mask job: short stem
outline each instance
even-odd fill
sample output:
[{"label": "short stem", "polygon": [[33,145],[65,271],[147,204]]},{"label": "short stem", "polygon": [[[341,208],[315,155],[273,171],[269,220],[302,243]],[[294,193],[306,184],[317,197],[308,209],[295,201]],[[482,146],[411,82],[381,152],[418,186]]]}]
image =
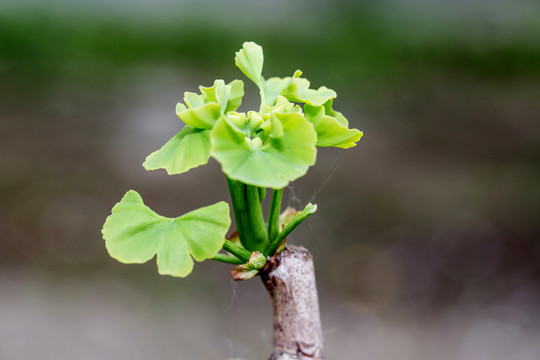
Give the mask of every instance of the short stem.
[{"label": "short stem", "polygon": [[213,260],[231,264],[240,265],[244,263],[244,262],[235,256],[224,254],[219,253],[210,259]]},{"label": "short stem", "polygon": [[280,231],[280,217],[281,207],[282,201],[283,189],[274,189],[272,195],[268,220],[268,230],[269,240],[271,244]]},{"label": "short stem", "polygon": [[240,246],[235,244],[229,240],[225,240],[224,244],[223,245],[223,249],[234,255],[236,257],[242,261],[244,261],[240,263],[245,263],[249,261],[251,254],[249,251],[244,248]]}]

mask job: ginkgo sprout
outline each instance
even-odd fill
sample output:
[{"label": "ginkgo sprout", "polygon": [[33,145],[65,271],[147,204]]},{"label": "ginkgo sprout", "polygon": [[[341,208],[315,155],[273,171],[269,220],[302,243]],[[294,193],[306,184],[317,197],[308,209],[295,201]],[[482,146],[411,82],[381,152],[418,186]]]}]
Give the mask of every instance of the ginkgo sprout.
[{"label": "ginkgo sprout", "polygon": [[[222,201],[173,218],[163,217],[146,206],[138,192],[131,190],[114,206],[103,227],[102,233],[110,256],[123,263],[144,263],[156,256],[159,274],[184,277],[190,274],[196,261],[210,259],[237,265],[232,272],[236,280],[247,279],[263,273],[265,266],[272,263],[265,276],[280,264],[274,258],[286,248],[287,237],[299,224],[316,211],[317,206],[309,203],[301,213],[289,210],[281,214],[283,190],[289,183],[305,175],[309,167],[315,165],[318,147],[337,147],[346,149],[354,146],[363,134],[358,129],[350,129],[346,118],[332,107],[337,94],[324,86],[313,90],[299,69],[290,77],[265,79],[262,74],[264,57],[262,47],[252,42],[246,42],[236,54],[235,61],[237,67],[259,88],[261,103],[258,111],[238,112],[244,93],[244,85],[241,80],[225,81],[217,79],[211,87],[199,86],[199,93],[185,92],[183,102],[176,105],[176,113],[184,124],[180,131],[159,149],[148,156],[142,166],[148,170],[165,169],[170,175],[183,173],[207,163],[212,156],[219,164],[227,179],[237,231],[226,240],[231,222],[229,205]],[[261,207],[268,188],[272,189],[270,208],[266,221]]]}]

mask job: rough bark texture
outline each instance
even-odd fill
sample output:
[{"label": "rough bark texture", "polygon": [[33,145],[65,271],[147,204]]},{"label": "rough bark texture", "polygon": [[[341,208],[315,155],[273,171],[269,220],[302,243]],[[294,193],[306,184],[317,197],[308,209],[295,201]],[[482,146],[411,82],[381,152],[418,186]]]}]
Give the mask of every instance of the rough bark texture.
[{"label": "rough bark texture", "polygon": [[304,247],[288,246],[285,250],[276,257],[274,266],[262,272],[261,277],[272,299],[274,312],[274,317],[273,321],[274,333],[273,337],[274,347],[270,360],[323,360],[323,346],[318,299],[313,262],[311,254]]}]

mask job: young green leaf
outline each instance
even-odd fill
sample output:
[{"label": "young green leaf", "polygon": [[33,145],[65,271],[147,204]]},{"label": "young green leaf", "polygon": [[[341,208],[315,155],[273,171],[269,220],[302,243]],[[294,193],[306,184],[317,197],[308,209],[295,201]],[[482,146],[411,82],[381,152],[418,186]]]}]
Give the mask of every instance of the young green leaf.
[{"label": "young green leaf", "polygon": [[311,124],[301,114],[293,112],[288,114],[278,113],[272,113],[270,121],[272,127],[279,125],[279,131],[275,131],[276,136],[270,136],[264,142],[258,137],[251,138],[227,117],[221,118],[216,124],[211,134],[212,147],[211,152],[213,157],[221,164],[223,172],[232,179],[240,181],[244,183],[261,187],[282,188],[292,181],[304,175],[307,171],[308,167],[314,164],[316,159],[316,134]]},{"label": "young green leaf", "polygon": [[261,89],[263,88],[263,81],[262,72],[264,59],[262,47],[253,42],[245,42],[240,50],[236,52],[235,63],[238,68]]},{"label": "young green leaf", "polygon": [[267,115],[273,113],[289,113],[296,112],[302,114],[302,110],[301,107],[290,102],[283,96],[279,95],[275,100],[272,106],[262,106],[262,112]]},{"label": "young green leaf", "polygon": [[363,133],[356,129],[348,129],[347,124],[347,120],[339,113],[334,111],[330,112],[337,117],[339,117],[341,121],[334,117],[325,114],[325,106],[312,106],[305,103],[304,110],[306,117],[313,125],[317,134],[317,147],[332,147],[349,148],[355,146],[357,141],[362,137]]},{"label": "young green leaf", "polygon": [[293,78],[288,77],[284,78],[273,77],[264,81],[263,88],[265,102],[264,106],[273,107],[278,97],[285,88],[289,85]]},{"label": "young green leaf", "polygon": [[284,96],[290,101],[305,103],[314,106],[321,106],[329,100],[337,97],[337,95],[334,91],[323,86],[316,90],[309,88],[310,82],[304,78],[297,77],[292,79],[292,80],[288,85],[280,94]]},{"label": "young green leaf", "polygon": [[150,154],[146,159],[142,166],[147,170],[165,169],[169,175],[182,173],[196,167],[207,163],[210,156],[210,130],[197,129],[187,125],[171,139],[160,149]]},{"label": "young green leaf", "polygon": [[222,115],[229,111],[235,111],[241,104],[242,98],[244,94],[244,83],[240,80],[234,80],[226,85],[223,80],[217,79],[212,87],[206,87],[200,86],[199,88],[203,97],[205,102],[217,102],[220,106],[220,114]]},{"label": "young green leaf", "polygon": [[190,98],[195,99],[195,96],[200,96],[193,93],[186,93],[184,102],[188,104],[187,108],[184,104],[178,103],[176,107],[176,114],[184,123],[195,128],[208,129],[212,129],[212,128],[221,115],[220,112],[220,106],[217,102],[203,103],[195,107],[190,107],[192,103],[200,103],[200,101],[194,102],[190,102],[186,99]]},{"label": "young green leaf", "polygon": [[323,104],[325,110],[325,114],[331,117],[332,117],[338,121],[340,125],[347,127],[348,127],[349,124],[347,119],[343,116],[341,112],[335,111],[332,106],[333,106],[333,99],[332,99],[327,101],[327,102]]},{"label": "young green leaf", "polygon": [[176,113],[184,123],[196,128],[207,129],[211,129],[219,118],[227,112],[236,110],[240,105],[244,93],[243,82],[239,80],[235,80],[226,85],[223,80],[215,80],[213,87],[199,87],[201,93],[200,95],[190,92],[186,92],[184,96],[184,104],[178,103],[176,109]]},{"label": "young green leaf", "polygon": [[328,101],[337,97],[337,95],[334,91],[323,86],[316,90],[309,88],[310,83],[307,79],[299,77],[303,74],[300,70],[297,70],[292,77],[281,78],[275,77],[264,81],[264,90],[265,106],[273,106],[279,95],[284,96],[287,100],[295,102],[304,103],[314,106],[318,106],[322,105]]},{"label": "young green leaf", "polygon": [[214,257],[221,249],[225,240],[225,235],[230,225],[229,208],[227,203],[221,202],[195,210],[176,218],[168,218],[159,215],[144,204],[139,194],[133,190],[129,190],[121,201],[114,206],[102,229],[103,236],[110,256],[123,263],[143,263],[149,261],[157,254],[157,262],[159,274],[184,277],[191,273],[194,264],[193,259],[200,261]]}]

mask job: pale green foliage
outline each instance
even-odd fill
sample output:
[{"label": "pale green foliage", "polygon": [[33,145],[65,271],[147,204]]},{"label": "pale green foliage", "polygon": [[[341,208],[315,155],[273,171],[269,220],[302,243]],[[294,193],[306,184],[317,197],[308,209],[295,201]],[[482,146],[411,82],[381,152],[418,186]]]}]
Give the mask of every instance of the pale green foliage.
[{"label": "pale green foliage", "polygon": [[[228,204],[222,202],[196,210],[176,218],[168,218],[158,215],[144,204],[139,194],[132,190],[114,207],[103,228],[103,234],[109,254],[120,262],[131,263],[144,263],[156,255],[159,273],[184,277],[192,271],[194,260],[200,261],[210,258],[231,263],[240,263],[256,252],[257,267],[262,266],[267,256],[271,256],[282,246],[287,235],[316,210],[316,206],[309,204],[301,213],[295,213],[287,224],[280,224],[279,217],[283,188],[306,173],[309,167],[315,164],[318,147],[333,147],[348,148],[354,146],[363,134],[356,129],[349,129],[347,119],[332,107],[337,94],[324,86],[311,90],[309,80],[301,77],[302,73],[299,69],[290,77],[265,79],[262,74],[264,59],[262,47],[252,42],[246,42],[236,54],[235,63],[242,72],[259,87],[261,99],[260,111],[237,112],[244,94],[243,81],[235,80],[227,84],[222,80],[216,80],[211,87],[199,87],[200,94],[185,91],[183,103],[177,103],[176,112],[185,125],[177,134],[158,150],[148,156],[143,165],[147,170],[164,169],[170,174],[179,174],[206,163],[213,156],[227,176],[240,239],[239,244],[223,240],[231,223]],[[273,188],[269,227],[265,223],[261,204],[266,188]],[[238,276],[243,279],[254,275],[259,271],[248,267],[248,275],[243,269]],[[231,254],[217,254],[223,248]]]},{"label": "pale green foliage", "polygon": [[149,155],[143,165],[148,170],[153,170],[162,168],[166,170],[168,174],[179,174],[187,171],[193,168],[207,163],[210,156],[210,130],[197,129],[187,125],[160,149]]},{"label": "pale green foliage", "polygon": [[326,108],[324,105],[318,106],[313,106],[306,104],[304,107],[305,114],[307,118],[313,125],[317,133],[317,147],[334,147],[349,148],[355,146],[357,141],[364,135],[356,129],[349,129],[345,123],[339,121],[348,121],[339,113],[331,111],[330,113],[334,115],[335,117],[326,114]]},{"label": "pale green foliage", "polygon": [[269,79],[264,82],[262,91],[263,95],[263,106],[272,106],[276,101],[283,91],[288,85],[292,80],[294,78],[282,78],[274,77]]},{"label": "pale green foliage", "polygon": [[125,195],[120,202],[115,205],[105,223],[102,232],[110,256],[123,263],[143,263],[149,261],[157,254],[157,266],[160,274],[184,277],[191,272],[194,264],[192,258],[198,261],[202,261],[216,255],[221,249],[231,222],[229,215],[229,207],[227,203],[222,202],[198,209],[176,218],[168,218],[157,214],[144,204],[141,197],[136,191],[130,190]]},{"label": "pale green foliage", "polygon": [[221,80],[216,80],[212,87],[199,87],[201,95],[186,91],[184,98],[184,104],[178,103],[176,109],[176,113],[187,125],[161,148],[149,155],[143,165],[148,170],[165,169],[168,174],[180,174],[198,166],[206,164],[210,156],[210,132],[216,121],[226,113],[237,109],[244,95],[243,82],[239,80],[235,80],[228,84]]},{"label": "pale green foliage", "polygon": [[265,105],[272,105],[280,95],[283,96],[290,101],[308,104],[314,106],[318,106],[322,105],[326,102],[337,97],[337,95],[334,91],[323,86],[316,90],[309,88],[310,83],[306,78],[301,78],[302,71],[297,69],[292,77],[280,78],[276,77],[268,79],[264,83],[263,89],[265,101]]},{"label": "pale green foliage", "polygon": [[[242,81],[235,80],[228,84],[217,79],[212,87],[200,87],[200,94],[185,92],[184,104],[178,103],[176,111],[181,120],[194,129],[179,133],[159,150],[151,154],[142,165],[149,170],[164,168],[170,174],[178,174],[205,163],[211,155],[221,164],[223,172],[232,179],[260,187],[281,188],[305,174],[308,168],[314,164],[316,159],[316,147],[327,147],[331,146],[344,148],[353,147],[363,134],[357,130],[348,128],[348,122],[342,114],[332,109],[332,101],[337,96],[334,91],[323,86],[316,90],[310,88],[310,81],[301,77],[302,72],[298,69],[292,77],[264,79],[262,74],[264,59],[262,47],[252,42],[246,42],[236,54],[235,62],[242,72],[261,89],[261,107],[259,112],[240,113],[235,111],[240,104],[244,93]],[[294,103],[304,104],[303,109]],[[201,130],[211,130],[210,134]]]},{"label": "pale green foliage", "polygon": [[323,104],[327,101],[336,97],[337,95],[334,91],[323,86],[316,90],[309,88],[310,83],[307,79],[301,78],[294,78],[290,84],[283,90],[281,94],[291,101],[300,102],[314,106],[319,106]]},{"label": "pale green foliage", "polygon": [[195,128],[207,129],[211,129],[217,120],[227,112],[235,110],[239,107],[244,93],[242,81],[236,80],[226,85],[223,80],[216,80],[212,87],[206,87],[200,86],[200,95],[190,92],[186,92],[184,96],[184,104],[178,103],[175,111],[182,121]]},{"label": "pale green foliage", "polygon": [[250,138],[250,120],[243,129],[227,118],[220,119],[211,133],[213,157],[222,164],[222,169],[229,177],[251,185],[264,187],[281,188],[287,185],[291,181],[304,175],[309,167],[315,163],[316,157],[315,143],[317,138],[312,126],[303,116],[297,113],[273,113],[267,121],[269,126],[267,131],[262,130],[258,137]]},{"label": "pale green foliage", "polygon": [[262,88],[263,79],[262,74],[263,64],[264,60],[262,47],[253,42],[245,42],[240,50],[236,52],[235,63],[238,68],[250,79],[260,88]]}]

